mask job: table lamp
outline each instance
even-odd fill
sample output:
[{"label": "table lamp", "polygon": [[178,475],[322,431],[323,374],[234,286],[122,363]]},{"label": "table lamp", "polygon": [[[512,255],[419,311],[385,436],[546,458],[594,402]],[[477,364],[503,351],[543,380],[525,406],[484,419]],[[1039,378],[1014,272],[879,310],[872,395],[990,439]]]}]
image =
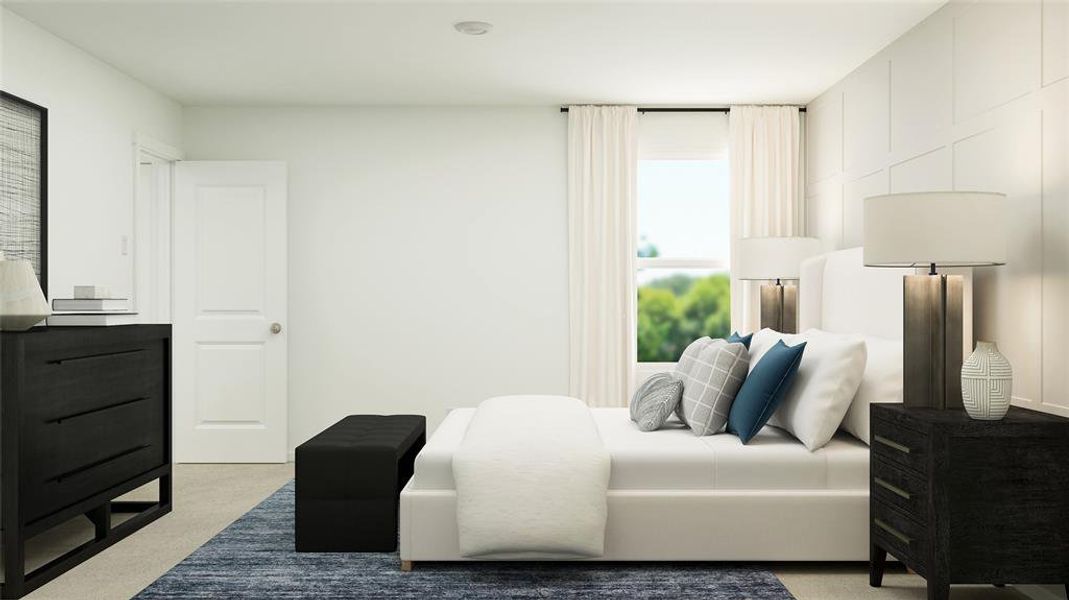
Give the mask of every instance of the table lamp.
[{"label": "table lamp", "polygon": [[962,406],[961,379],[963,336],[963,278],[959,275],[939,274],[936,267],[973,267],[1003,265],[1006,261],[1007,247],[1006,230],[1007,208],[1004,194],[983,192],[926,192],[883,195],[866,198],[864,202],[864,265],[871,267],[927,268],[927,275],[904,275],[903,380],[904,405],[918,407],[953,408]]},{"label": "table lamp", "polygon": [[762,280],[776,282],[762,284],[760,292],[760,326],[784,333],[797,333],[797,285],[782,285],[782,280],[798,280],[801,261],[821,252],[821,244],[818,239],[805,237],[753,237],[740,239],[737,245],[736,277],[743,280]]}]

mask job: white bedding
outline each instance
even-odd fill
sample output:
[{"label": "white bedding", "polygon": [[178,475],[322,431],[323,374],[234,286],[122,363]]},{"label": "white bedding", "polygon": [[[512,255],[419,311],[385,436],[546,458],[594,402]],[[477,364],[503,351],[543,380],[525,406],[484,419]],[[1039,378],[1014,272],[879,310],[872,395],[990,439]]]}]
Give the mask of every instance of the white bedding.
[{"label": "white bedding", "polygon": [[[745,447],[731,434],[696,437],[671,419],[665,429],[643,433],[631,422],[626,408],[592,408],[591,412],[603,442],[611,457],[610,490],[868,490],[869,452],[865,444],[846,434],[839,433],[822,449],[811,452],[784,431],[767,426]],[[410,487],[415,490],[455,490],[451,460],[476,409],[462,407],[449,413],[418,456]]]},{"label": "white bedding", "polygon": [[463,557],[495,558],[552,556],[595,557],[603,555],[610,459],[588,407],[578,399],[556,396],[508,396],[488,399],[472,412],[461,440],[452,453],[451,464],[457,499],[456,512],[460,551]]}]

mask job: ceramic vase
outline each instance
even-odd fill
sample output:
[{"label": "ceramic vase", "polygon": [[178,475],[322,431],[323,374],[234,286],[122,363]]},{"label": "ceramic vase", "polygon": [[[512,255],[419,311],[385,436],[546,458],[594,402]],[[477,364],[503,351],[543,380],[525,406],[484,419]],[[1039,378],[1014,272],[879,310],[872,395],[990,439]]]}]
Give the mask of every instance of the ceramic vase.
[{"label": "ceramic vase", "polygon": [[22,260],[12,261],[6,260],[0,251],[0,331],[23,331],[29,329],[51,315],[51,310],[29,261]]},{"label": "ceramic vase", "polygon": [[978,420],[1001,420],[1009,410],[1012,393],[1012,369],[1008,360],[999,352],[995,343],[979,341],[974,350],[963,364],[961,373],[963,404],[969,416]]}]

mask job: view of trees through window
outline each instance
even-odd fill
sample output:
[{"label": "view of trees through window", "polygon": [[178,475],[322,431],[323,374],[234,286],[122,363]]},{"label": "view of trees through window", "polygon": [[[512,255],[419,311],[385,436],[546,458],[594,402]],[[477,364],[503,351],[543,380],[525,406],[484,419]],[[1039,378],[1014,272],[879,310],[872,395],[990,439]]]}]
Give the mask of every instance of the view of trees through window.
[{"label": "view of trees through window", "polygon": [[702,336],[725,337],[730,334],[730,280],[728,272],[729,222],[726,160],[640,160],[638,178],[638,225],[639,231],[637,285],[637,341],[639,362],[675,362],[690,342]]},{"label": "view of trees through window", "polygon": [[690,342],[702,336],[725,337],[730,334],[730,279],[726,272],[697,273],[677,272],[657,276],[639,285],[637,325],[638,333],[638,361],[643,362],[675,362]]}]

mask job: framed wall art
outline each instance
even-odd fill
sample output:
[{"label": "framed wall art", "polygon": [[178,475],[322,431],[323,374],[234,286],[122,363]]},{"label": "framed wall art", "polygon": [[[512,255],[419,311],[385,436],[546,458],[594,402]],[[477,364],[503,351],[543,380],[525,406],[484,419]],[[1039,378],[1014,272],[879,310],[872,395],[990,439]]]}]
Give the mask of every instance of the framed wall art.
[{"label": "framed wall art", "polygon": [[0,90],[0,248],[6,260],[26,260],[31,262],[34,271],[47,297],[47,155],[48,117],[46,108]]}]

